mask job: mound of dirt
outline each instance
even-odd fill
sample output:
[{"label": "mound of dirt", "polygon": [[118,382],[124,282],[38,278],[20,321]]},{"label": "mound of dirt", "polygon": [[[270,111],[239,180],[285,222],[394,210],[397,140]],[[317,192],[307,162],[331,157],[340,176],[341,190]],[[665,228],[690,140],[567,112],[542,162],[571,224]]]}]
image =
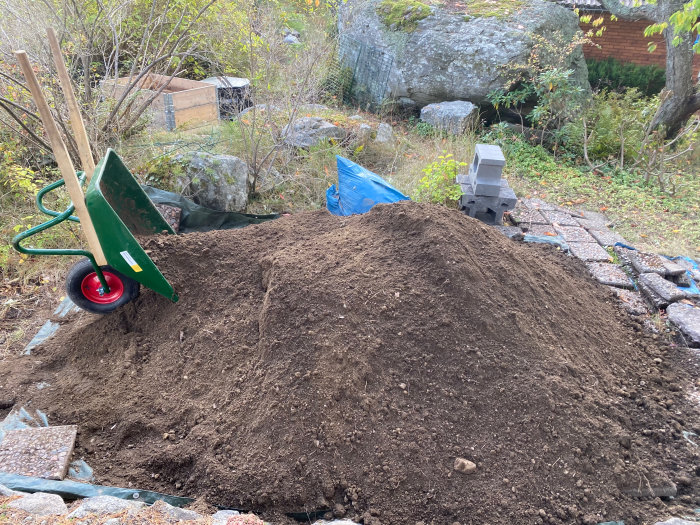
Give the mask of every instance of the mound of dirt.
[{"label": "mound of dirt", "polygon": [[[547,247],[518,244],[474,220],[444,208],[408,203],[377,206],[367,215],[341,218],[322,211],[300,214],[240,230],[150,238],[145,247],[181,296],[177,305],[145,289],[137,301],[106,317],[84,314],[33,356],[0,371],[1,390],[49,411],[52,421],[80,425],[78,451],[95,469],[98,482],[141,487],[207,499],[211,503],[251,509],[279,522],[287,512],[324,510],[369,524],[410,523],[591,523],[624,518],[626,524],[643,523],[670,510],[653,495],[670,496],[677,482],[677,501],[697,503],[696,450],[683,436],[699,419],[686,398],[687,375],[673,361],[679,351],[659,346],[621,312],[611,293],[588,278],[582,264]],[[476,464],[473,473],[454,468],[461,458]],[[30,386],[42,379],[52,386],[39,391]]]}]

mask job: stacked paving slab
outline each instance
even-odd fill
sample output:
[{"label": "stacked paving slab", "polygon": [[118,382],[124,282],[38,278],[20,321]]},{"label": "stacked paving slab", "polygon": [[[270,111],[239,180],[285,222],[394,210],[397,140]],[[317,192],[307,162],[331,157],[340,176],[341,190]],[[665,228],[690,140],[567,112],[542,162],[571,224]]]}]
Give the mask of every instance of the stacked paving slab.
[{"label": "stacked paving slab", "polygon": [[670,321],[679,328],[688,346],[700,347],[700,295],[692,293],[700,284],[700,273],[692,263],[681,259],[673,261],[661,255],[634,250],[620,234],[614,231],[612,223],[602,213],[576,210],[554,205],[539,199],[520,199],[507,217],[513,225],[497,227],[511,239],[552,244],[584,261],[589,271],[594,278],[611,289],[618,297],[627,311],[636,316],[643,316],[655,311],[665,311]]}]

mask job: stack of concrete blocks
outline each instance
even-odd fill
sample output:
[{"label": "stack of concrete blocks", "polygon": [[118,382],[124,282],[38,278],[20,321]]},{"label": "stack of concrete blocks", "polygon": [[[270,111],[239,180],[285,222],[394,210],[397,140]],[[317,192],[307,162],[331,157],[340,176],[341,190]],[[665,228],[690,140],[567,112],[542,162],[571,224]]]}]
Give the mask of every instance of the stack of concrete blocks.
[{"label": "stack of concrete blocks", "polygon": [[505,159],[500,148],[496,145],[476,144],[474,159],[470,165],[468,175],[459,174],[456,179],[463,193],[459,201],[459,208],[470,216],[492,225],[502,225],[504,212],[514,209],[517,199],[514,192],[509,186],[506,180],[502,179],[502,171],[505,164]]}]

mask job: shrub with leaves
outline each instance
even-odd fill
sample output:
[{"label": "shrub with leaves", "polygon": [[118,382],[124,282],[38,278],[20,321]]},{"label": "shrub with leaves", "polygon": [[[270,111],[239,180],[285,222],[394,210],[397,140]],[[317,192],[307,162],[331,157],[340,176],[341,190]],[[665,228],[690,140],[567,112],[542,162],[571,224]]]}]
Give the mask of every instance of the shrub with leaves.
[{"label": "shrub with leaves", "polygon": [[438,158],[438,160],[428,165],[422,170],[425,176],[420,179],[418,187],[416,191],[416,200],[455,207],[458,200],[462,194],[461,188],[456,182],[456,177],[460,168],[468,165],[463,162],[459,162],[454,159],[453,155],[444,152]]},{"label": "shrub with leaves", "polygon": [[665,84],[665,70],[655,65],[643,66],[631,63],[623,63],[611,57],[604,60],[587,59],[589,81],[594,89],[604,89],[622,91],[628,88],[635,88],[644,95],[651,96],[658,94],[663,88]]}]

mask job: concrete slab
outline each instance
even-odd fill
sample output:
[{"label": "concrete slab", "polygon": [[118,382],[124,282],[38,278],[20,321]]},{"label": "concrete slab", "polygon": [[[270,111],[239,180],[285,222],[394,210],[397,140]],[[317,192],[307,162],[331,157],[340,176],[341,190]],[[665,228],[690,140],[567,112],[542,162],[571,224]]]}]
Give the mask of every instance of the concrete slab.
[{"label": "concrete slab", "polygon": [[651,312],[649,308],[640,293],[636,291],[612,287],[608,288],[615,293],[615,294],[621,302],[624,309],[632,315],[636,316],[645,315]]},{"label": "concrete slab", "polygon": [[588,230],[592,237],[601,245],[606,247],[613,246],[617,243],[628,244],[628,242],[618,233],[605,228],[606,229],[590,229]]},{"label": "concrete slab", "polygon": [[682,303],[674,303],[669,306],[667,310],[668,316],[670,321],[679,328],[688,339],[690,346],[700,347],[700,306],[691,305]]},{"label": "concrete slab", "polygon": [[558,236],[558,234],[552,225],[545,225],[537,224],[527,225],[521,224],[520,226],[524,232],[531,235],[540,236]]},{"label": "concrete slab", "polygon": [[555,230],[568,242],[596,242],[594,238],[583,228],[579,226],[562,226],[558,224],[554,224]]},{"label": "concrete slab", "polygon": [[548,224],[548,222],[539,210],[533,210],[526,207],[518,206],[510,213],[510,217],[516,225],[525,224]]},{"label": "concrete slab", "polygon": [[557,210],[543,210],[542,213],[547,220],[551,223],[555,223],[561,226],[580,226],[577,219],[571,216],[569,213]]},{"label": "concrete slab", "polygon": [[519,227],[515,226],[494,226],[494,228],[502,233],[512,240],[518,241],[522,241],[524,235],[522,231]]},{"label": "concrete slab", "polygon": [[596,262],[588,262],[587,266],[593,277],[601,283],[605,285],[621,288],[631,289],[635,288],[631,280],[623,270],[616,264]]},{"label": "concrete slab", "polygon": [[557,206],[538,198],[532,198],[528,199],[524,198],[520,200],[527,208],[537,210],[557,210]]},{"label": "concrete slab", "polygon": [[673,303],[686,297],[687,296],[685,292],[674,284],[656,273],[644,273],[639,275],[639,284],[643,291],[648,289],[663,300],[667,304]]},{"label": "concrete slab", "polygon": [[75,443],[77,432],[77,425],[30,428],[8,431],[0,444],[0,470],[6,473],[37,477],[46,479],[61,480],[65,478]]},{"label": "concrete slab", "polygon": [[608,252],[598,244],[594,242],[593,243],[587,242],[573,242],[568,243],[572,254],[578,258],[585,261],[598,262],[608,262],[612,259]]},{"label": "concrete slab", "polygon": [[648,273],[655,273],[662,276],[667,275],[667,272],[665,264],[665,259],[658,255],[653,253],[642,252],[633,250],[626,253],[632,265],[637,272],[641,274]]}]

